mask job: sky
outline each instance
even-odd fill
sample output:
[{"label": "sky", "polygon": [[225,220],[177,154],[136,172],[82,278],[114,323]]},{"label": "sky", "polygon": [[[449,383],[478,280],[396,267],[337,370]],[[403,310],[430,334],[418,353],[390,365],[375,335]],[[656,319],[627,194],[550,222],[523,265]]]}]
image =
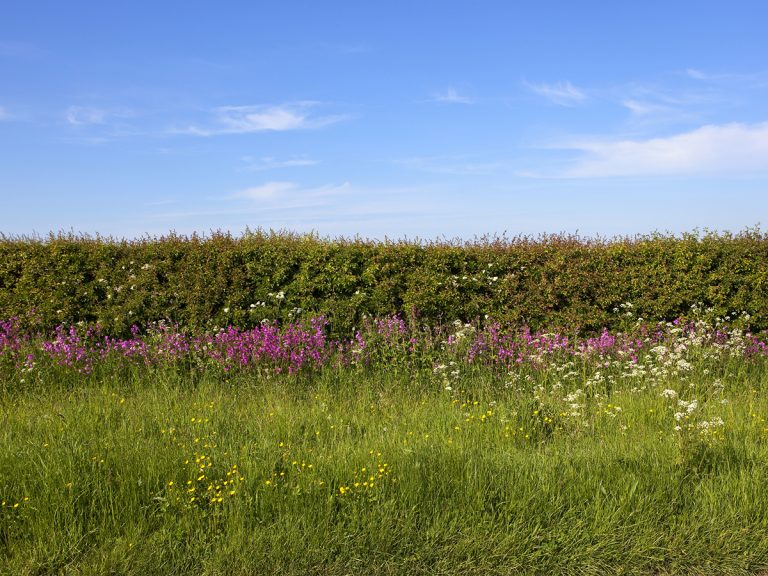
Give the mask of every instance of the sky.
[{"label": "sky", "polygon": [[321,236],[425,240],[562,233],[604,237],[703,230],[739,232],[768,222],[768,4],[761,0],[608,2],[604,1],[304,1],[256,2],[29,0],[3,3],[0,21],[0,232],[6,235],[43,235],[59,231],[127,238],[254,229],[312,232]]}]

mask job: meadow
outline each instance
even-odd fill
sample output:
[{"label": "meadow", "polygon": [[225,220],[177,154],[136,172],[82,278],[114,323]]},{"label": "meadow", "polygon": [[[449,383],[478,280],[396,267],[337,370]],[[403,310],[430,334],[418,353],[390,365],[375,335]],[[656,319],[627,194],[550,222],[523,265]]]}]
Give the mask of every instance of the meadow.
[{"label": "meadow", "polygon": [[47,332],[27,330],[22,318],[0,323],[0,574],[760,574],[768,570],[768,348],[764,334],[750,332],[748,313],[721,316],[699,305],[669,323],[641,319],[628,301],[611,311],[616,328],[589,334],[537,330],[486,320],[429,326],[395,315],[365,319],[348,338],[330,338],[324,317],[195,331],[164,322],[134,326],[126,337],[111,336],[96,324],[75,324]]}]

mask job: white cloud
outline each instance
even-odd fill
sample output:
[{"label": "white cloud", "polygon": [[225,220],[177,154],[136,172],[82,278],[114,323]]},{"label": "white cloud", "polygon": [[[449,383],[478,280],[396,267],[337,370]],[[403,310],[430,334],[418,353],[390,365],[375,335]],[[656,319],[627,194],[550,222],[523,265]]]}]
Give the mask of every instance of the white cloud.
[{"label": "white cloud", "polygon": [[283,208],[303,204],[308,202],[313,205],[322,199],[326,199],[350,192],[350,183],[345,183],[338,185],[329,185],[317,187],[303,187],[295,182],[285,181],[271,181],[261,185],[245,189],[232,194],[230,198],[260,201],[272,201],[275,206]]},{"label": "white cloud", "polygon": [[5,107],[1,106],[0,107],[0,121],[8,120],[12,118],[10,114]]},{"label": "white cloud", "polygon": [[106,111],[100,109],[77,106],[70,106],[67,110],[65,117],[68,123],[73,126],[99,124],[104,124],[106,116]]},{"label": "white cloud", "polygon": [[444,92],[438,93],[433,96],[433,100],[436,102],[466,104],[470,104],[474,101],[466,96],[462,95],[453,87],[449,87]]},{"label": "white cloud", "polygon": [[[681,130],[703,125],[715,114],[722,103],[722,98],[713,90],[670,89],[646,84],[632,84],[620,89],[619,102],[630,114],[628,120],[634,128],[647,128],[651,126],[658,128],[666,126],[670,131],[674,125]],[[648,135],[659,132],[647,132]]]},{"label": "white cloud", "polygon": [[587,94],[582,90],[575,87],[568,81],[564,82],[559,82],[555,84],[532,84],[525,81],[525,84],[530,90],[539,95],[544,97],[553,103],[562,106],[572,106],[577,105],[587,100]]},{"label": "white cloud", "polygon": [[232,197],[241,198],[245,198],[251,200],[258,200],[273,199],[284,195],[285,193],[295,191],[299,188],[295,182],[287,182],[275,181],[266,183],[262,185],[249,188],[235,193]]},{"label": "white cloud", "polygon": [[564,177],[583,178],[623,176],[731,173],[735,175],[746,172],[768,172],[768,122],[756,124],[735,123],[720,125],[707,125],[695,130],[675,135],[644,140],[598,140],[576,141],[559,147],[563,149],[578,151],[585,156],[558,176]]},{"label": "white cloud", "polygon": [[224,106],[213,109],[215,119],[212,126],[206,127],[193,126],[177,132],[203,136],[208,136],[224,134],[239,134],[272,131],[285,131],[320,128],[343,120],[345,116],[336,115],[326,116],[315,116],[311,115],[311,109],[318,105],[314,102],[300,102],[291,104],[268,106]]},{"label": "white cloud", "polygon": [[[210,228],[213,221],[219,228],[238,229],[260,226],[265,229],[320,232],[336,234],[343,233],[352,236],[364,230],[370,234],[375,228],[383,239],[389,230],[395,230],[405,222],[413,223],[412,230],[421,230],[425,221],[433,222],[436,215],[450,213],[448,207],[436,208],[434,200],[437,190],[432,187],[370,187],[352,184],[348,182],[311,187],[295,182],[274,181],[218,197],[210,197],[206,202],[191,205],[185,201],[185,210],[171,211],[153,210],[144,215],[148,222],[168,222],[167,227],[194,229]],[[445,193],[445,188],[441,187],[440,193]]]},{"label": "white cloud", "polygon": [[249,156],[245,156],[242,160],[247,163],[247,170],[252,171],[264,171],[276,169],[308,166],[317,165],[318,161],[305,158],[291,158],[283,160],[278,160],[273,157],[263,157],[259,159],[255,159]]},{"label": "white cloud", "polygon": [[699,70],[692,68],[688,68],[685,73],[690,77],[694,79],[701,80],[707,80],[711,79],[711,76]]},{"label": "white cloud", "polygon": [[622,101],[622,105],[629,110],[633,115],[640,116],[646,116],[652,114],[665,113],[670,111],[671,107],[651,102],[632,99],[627,99]]},{"label": "white cloud", "polygon": [[750,79],[756,76],[752,74],[741,74],[725,73],[715,74],[692,68],[689,68],[685,71],[687,76],[693,79],[703,81],[714,81],[732,79]]}]

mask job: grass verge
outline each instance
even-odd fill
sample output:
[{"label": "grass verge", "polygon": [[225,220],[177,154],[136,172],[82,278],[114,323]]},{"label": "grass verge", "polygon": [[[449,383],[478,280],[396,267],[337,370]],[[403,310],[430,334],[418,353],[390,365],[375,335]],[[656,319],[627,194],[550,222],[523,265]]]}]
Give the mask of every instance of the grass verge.
[{"label": "grass verge", "polygon": [[312,376],[198,375],[163,369],[101,374],[82,386],[75,376],[63,376],[39,387],[4,386],[0,416],[0,572],[8,574],[581,574],[755,574],[768,568],[768,402],[765,363],[737,360],[651,381],[611,369],[587,380],[565,365],[503,375],[478,367],[452,375],[449,391],[433,372],[328,369]]}]

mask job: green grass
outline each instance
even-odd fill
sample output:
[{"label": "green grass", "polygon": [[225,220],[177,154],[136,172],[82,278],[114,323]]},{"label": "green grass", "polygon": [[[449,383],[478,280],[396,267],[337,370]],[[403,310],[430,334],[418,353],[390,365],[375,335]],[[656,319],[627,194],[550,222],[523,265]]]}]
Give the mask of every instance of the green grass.
[{"label": "green grass", "polygon": [[[168,371],[104,373],[84,383],[60,370],[34,382],[6,382],[0,405],[0,567],[0,574],[302,574],[756,574],[768,568],[768,372],[764,363],[735,360],[710,367],[699,363],[688,376],[674,375],[651,383],[611,368],[603,381],[557,368],[500,375],[478,368],[451,377],[451,391],[445,390],[441,374],[386,371],[327,370],[311,377],[203,376]],[[677,422],[678,401],[660,395],[667,387],[699,405]],[[725,424],[704,429],[702,423],[719,417]],[[207,486],[212,483],[221,495],[213,503]]]}]

